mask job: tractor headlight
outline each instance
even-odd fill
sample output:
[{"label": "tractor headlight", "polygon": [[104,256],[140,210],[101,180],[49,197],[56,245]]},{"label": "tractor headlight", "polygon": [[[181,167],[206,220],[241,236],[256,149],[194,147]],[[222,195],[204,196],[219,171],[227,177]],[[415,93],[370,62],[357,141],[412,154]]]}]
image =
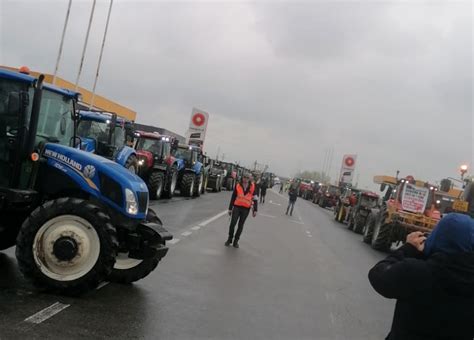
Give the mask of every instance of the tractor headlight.
[{"label": "tractor headlight", "polygon": [[138,162],[138,165],[141,166],[144,164],[144,160],[142,159],[141,158]]},{"label": "tractor headlight", "polygon": [[132,215],[136,215],[138,212],[138,205],[135,194],[129,189],[125,189],[126,203],[126,212]]}]

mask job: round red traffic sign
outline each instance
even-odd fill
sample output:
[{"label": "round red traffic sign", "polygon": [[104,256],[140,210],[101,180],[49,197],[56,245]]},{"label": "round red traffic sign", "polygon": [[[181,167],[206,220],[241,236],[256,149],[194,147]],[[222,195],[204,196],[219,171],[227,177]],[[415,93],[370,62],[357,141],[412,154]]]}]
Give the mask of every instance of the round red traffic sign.
[{"label": "round red traffic sign", "polygon": [[197,126],[200,126],[204,125],[206,117],[201,113],[197,113],[193,116],[192,120],[193,124]]},{"label": "round red traffic sign", "polygon": [[351,167],[353,166],[355,162],[353,158],[349,156],[349,158],[348,156],[345,160],[345,164],[347,167]]}]

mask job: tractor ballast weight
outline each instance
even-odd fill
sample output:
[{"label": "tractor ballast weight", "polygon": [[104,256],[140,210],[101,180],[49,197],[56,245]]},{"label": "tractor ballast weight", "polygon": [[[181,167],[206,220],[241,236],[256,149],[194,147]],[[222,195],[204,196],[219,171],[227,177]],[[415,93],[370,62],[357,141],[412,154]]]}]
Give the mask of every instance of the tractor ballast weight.
[{"label": "tractor ballast weight", "polygon": [[115,163],[74,147],[76,143],[75,130],[77,93],[42,84],[43,76],[36,79],[30,76],[0,69],[0,98],[8,98],[7,106],[0,106],[0,217],[0,251],[16,245],[16,255],[21,272],[35,285],[65,294],[77,294],[92,289],[105,280],[130,283],[146,276],[155,269],[159,261],[167,253],[166,240],[173,238],[162,226],[161,222],[148,207],[148,192],[143,181]]},{"label": "tractor ballast weight", "polygon": [[173,139],[171,136],[167,136],[156,133],[150,133],[137,130],[134,134],[134,144],[138,158],[138,174],[147,184],[150,194],[150,198],[155,200],[163,197],[168,198],[172,198],[178,182],[178,175],[179,161],[171,155]]},{"label": "tractor ballast weight", "polygon": [[112,160],[134,173],[138,173],[138,159],[136,151],[128,145],[133,139],[133,123],[119,117],[114,113],[91,111],[86,111],[80,110],[77,122],[77,134],[81,141],[81,148],[85,151],[91,152]]}]

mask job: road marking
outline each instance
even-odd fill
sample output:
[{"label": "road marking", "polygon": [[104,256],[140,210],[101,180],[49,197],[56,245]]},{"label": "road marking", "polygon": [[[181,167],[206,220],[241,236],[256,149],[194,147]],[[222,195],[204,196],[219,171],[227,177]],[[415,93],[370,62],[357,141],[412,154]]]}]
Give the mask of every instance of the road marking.
[{"label": "road marking", "polygon": [[104,287],[108,285],[110,282],[106,281],[103,281],[105,282],[101,282],[97,287],[96,290],[99,290]]},{"label": "road marking", "polygon": [[274,216],[261,213],[257,215],[259,215],[264,217],[273,218],[277,218]]},{"label": "road marking", "polygon": [[44,309],[29,317],[24,320],[26,322],[35,324],[39,324],[57,314],[71,305],[67,304],[64,304],[57,302],[52,305]]},{"label": "road marking", "polygon": [[177,243],[181,240],[177,238],[175,238],[169,241],[167,241],[167,244],[171,244],[172,245]]},{"label": "road marking", "polygon": [[310,231],[306,231],[306,234],[310,234]]},{"label": "road marking", "polygon": [[186,237],[192,234],[192,232],[188,231],[184,232],[181,234],[181,235],[185,237]]},{"label": "road marking", "polygon": [[279,203],[275,203],[271,201],[269,201],[269,203],[275,205],[280,206],[283,205]]},{"label": "road marking", "polygon": [[297,224],[304,225],[304,224],[305,223],[301,222],[294,220],[289,220],[289,221]]},{"label": "road marking", "polygon": [[198,230],[202,227],[198,226],[195,226],[190,228],[193,230]]},{"label": "road marking", "polygon": [[312,237],[312,235],[310,234],[308,234],[308,237]]},{"label": "road marking", "polygon": [[203,227],[209,224],[223,216],[228,213],[228,210],[226,210],[198,224],[198,226]]}]

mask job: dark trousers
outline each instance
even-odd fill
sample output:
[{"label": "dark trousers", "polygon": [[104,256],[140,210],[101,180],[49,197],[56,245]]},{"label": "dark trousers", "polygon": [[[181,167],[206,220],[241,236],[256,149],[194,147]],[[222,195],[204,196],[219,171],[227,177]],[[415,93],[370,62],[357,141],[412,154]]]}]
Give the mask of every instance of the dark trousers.
[{"label": "dark trousers", "polygon": [[266,191],[261,191],[260,196],[260,203],[265,203],[265,201]]},{"label": "dark trousers", "polygon": [[[232,241],[233,237],[235,242],[236,242],[240,239],[241,233],[242,233],[244,224],[249,214],[250,210],[249,208],[234,206],[233,209],[231,218],[231,222],[229,228],[229,241]],[[234,232],[237,221],[238,223],[238,228],[234,239]]]},{"label": "dark trousers", "polygon": [[294,207],[296,201],[289,200],[289,203],[287,209],[286,214],[288,214],[290,210],[290,206],[291,208],[290,216],[291,215],[292,215]]}]

